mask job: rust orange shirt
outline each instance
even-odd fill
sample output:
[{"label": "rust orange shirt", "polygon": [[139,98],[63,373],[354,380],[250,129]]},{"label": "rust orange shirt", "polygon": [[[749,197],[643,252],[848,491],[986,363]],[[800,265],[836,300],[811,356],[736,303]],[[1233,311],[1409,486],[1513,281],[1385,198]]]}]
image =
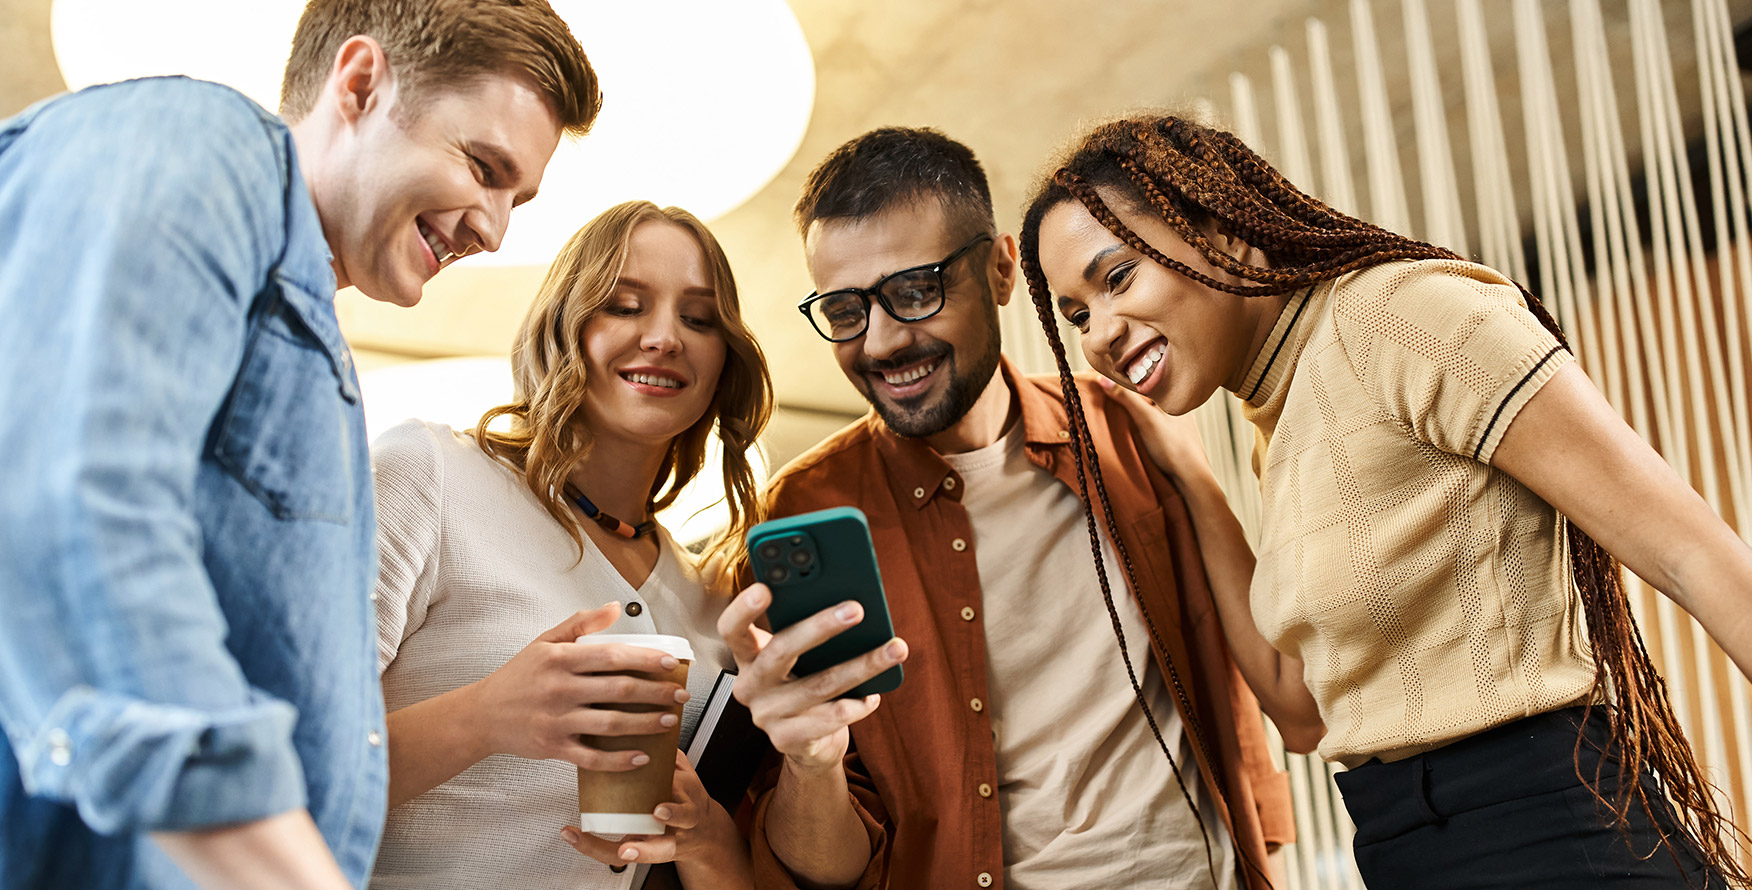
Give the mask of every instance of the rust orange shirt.
[{"label": "rust orange shirt", "polygon": [[[874,854],[859,888],[1002,887],[1004,863],[992,727],[984,703],[989,697],[986,634],[979,618],[981,591],[976,562],[966,544],[974,538],[954,472],[924,441],[897,436],[872,413],[816,446],[783,469],[768,489],[772,517],[781,517],[834,506],[857,506],[868,518],[895,629],[911,648],[903,687],[886,695],[876,712],[851,728],[852,750],[845,761],[855,806],[865,824]],[[1078,381],[1120,535],[1131,557],[1138,586],[1133,596],[1161,634],[1161,645],[1150,646],[1158,671],[1181,678],[1189,697],[1179,708],[1188,732],[1199,731],[1205,750],[1194,747],[1207,791],[1240,851],[1263,866],[1267,850],[1294,839],[1288,785],[1267,747],[1260,710],[1228,654],[1185,504],[1136,443],[1126,411],[1087,379]],[[1012,384],[1030,460],[1076,491],[1077,478],[1067,419],[1056,378],[1023,378],[1006,360],[1001,371]],[[777,770],[757,781],[752,841],[757,881],[761,887],[796,887],[766,841],[766,811]],[[1243,868],[1245,887],[1264,888],[1258,876]],[[1104,609],[1099,599],[1065,608]],[[1117,596],[1125,586],[1124,576],[1109,579]]]}]

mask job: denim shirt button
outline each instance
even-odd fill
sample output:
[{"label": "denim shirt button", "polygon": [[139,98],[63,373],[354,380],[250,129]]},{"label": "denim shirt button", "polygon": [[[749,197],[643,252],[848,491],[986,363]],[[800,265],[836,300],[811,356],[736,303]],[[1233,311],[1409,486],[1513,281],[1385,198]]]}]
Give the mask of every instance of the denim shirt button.
[{"label": "denim shirt button", "polygon": [[49,732],[47,740],[49,748],[49,758],[54,765],[64,767],[70,765],[72,753],[72,745],[70,737],[64,730],[57,728]]},{"label": "denim shirt button", "polygon": [[382,744],[382,737],[380,733],[374,730],[368,733],[367,738],[368,744],[373,747],[380,747]]}]

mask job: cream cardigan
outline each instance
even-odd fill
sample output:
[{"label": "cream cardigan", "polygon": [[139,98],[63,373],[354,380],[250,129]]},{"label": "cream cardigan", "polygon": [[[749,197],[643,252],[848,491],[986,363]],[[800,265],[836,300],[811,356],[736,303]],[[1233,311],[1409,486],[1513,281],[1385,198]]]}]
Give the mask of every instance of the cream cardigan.
[{"label": "cream cardigan", "polygon": [[[581,562],[575,545],[513,471],[484,454],[471,437],[438,425],[409,420],[384,433],[374,443],[372,459],[377,495],[380,578],[376,593],[379,656],[387,709],[391,712],[480,679],[503,664],[536,637],[574,612],[618,599],[626,611],[608,633],[668,633],[689,638],[697,655],[688,680],[692,698],[684,714],[683,737],[689,736],[719,669],[732,662],[714,627],[724,602],[707,597],[687,556],[661,528],[659,561],[649,577],[635,590],[587,539]],[[390,813],[370,887],[475,890],[485,887],[572,890],[626,886],[633,870],[617,875],[565,844],[558,830],[576,821],[576,768],[568,763],[494,755]]]}]

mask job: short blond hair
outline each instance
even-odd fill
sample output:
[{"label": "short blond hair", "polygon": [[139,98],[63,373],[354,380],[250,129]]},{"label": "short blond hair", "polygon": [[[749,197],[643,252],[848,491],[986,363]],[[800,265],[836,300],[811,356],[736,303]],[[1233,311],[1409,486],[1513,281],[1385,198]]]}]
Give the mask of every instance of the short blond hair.
[{"label": "short blond hair", "polygon": [[599,112],[602,100],[596,74],[571,30],[545,0],[310,0],[301,16],[282,83],[280,115],[295,123],[310,113],[342,45],[357,34],[371,37],[382,47],[403,99],[412,108],[435,87],[459,88],[488,75],[509,74],[530,79],[549,102],[564,131],[577,138],[587,132]]}]

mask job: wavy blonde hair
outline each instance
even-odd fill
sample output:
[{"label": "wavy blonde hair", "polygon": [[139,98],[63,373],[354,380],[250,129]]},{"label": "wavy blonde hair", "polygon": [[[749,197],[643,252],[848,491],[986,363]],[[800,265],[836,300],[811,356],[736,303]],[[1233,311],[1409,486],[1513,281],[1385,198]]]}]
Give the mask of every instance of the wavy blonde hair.
[{"label": "wavy blonde hair", "polygon": [[[725,252],[706,226],[689,212],[676,207],[660,208],[649,201],[631,201],[609,208],[576,231],[554,260],[520,329],[511,357],[515,388],[512,402],[486,411],[472,433],[483,451],[519,470],[530,490],[576,543],[582,560],[584,528],[563,494],[569,471],[589,453],[593,439],[583,411],[589,372],[583,346],[585,325],[605,308],[627,260],[631,235],[639,225],[650,222],[675,224],[689,231],[703,250],[716,297],[719,328],[728,347],[714,398],[700,419],[672,440],[649,495],[652,512],[672,504],[681,489],[703,469],[707,442],[715,428],[722,444],[722,467],[731,521],[712,549],[734,543],[763,516],[749,454],[772,412],[771,383],[764,356],[743,322],[736,285]],[[488,426],[503,416],[511,419],[509,430],[491,430]]]}]

